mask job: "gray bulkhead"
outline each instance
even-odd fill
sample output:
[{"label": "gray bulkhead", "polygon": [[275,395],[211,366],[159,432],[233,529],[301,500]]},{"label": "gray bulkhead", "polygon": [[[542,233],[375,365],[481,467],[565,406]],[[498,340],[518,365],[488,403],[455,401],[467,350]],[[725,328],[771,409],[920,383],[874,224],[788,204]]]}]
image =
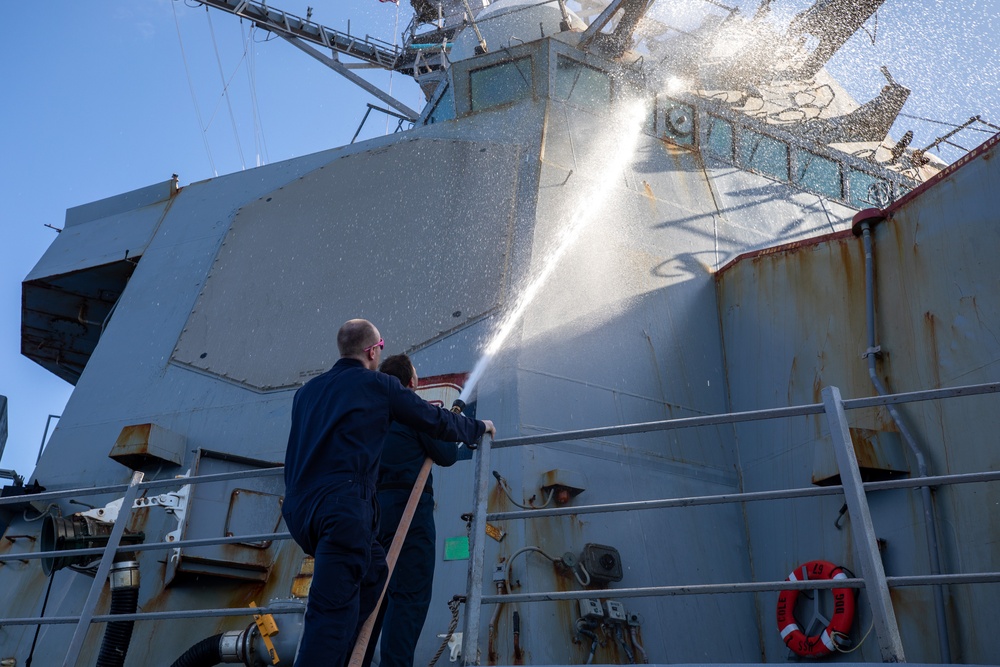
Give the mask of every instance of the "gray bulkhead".
[{"label": "gray bulkhead", "polygon": [[[984,195],[999,179],[996,141],[965,164],[889,208],[890,218],[873,227],[877,333],[880,378],[890,391],[905,392],[995,381],[1000,357],[1000,312],[996,298],[1000,291],[995,263],[1000,244],[995,212]],[[865,282],[864,250],[861,239],[847,232],[740,259],[719,273],[719,304],[724,333],[728,384],[734,412],[820,401],[820,387],[836,385],[847,398],[874,395],[866,361]],[[829,497],[774,503],[750,503],[745,507],[758,578],[779,580],[800,563],[820,557],[857,569],[848,516],[838,531],[834,525],[842,498]],[[995,396],[911,403],[899,409],[925,457],[930,476],[996,470],[1000,459],[993,441],[1000,425]],[[831,441],[822,419],[801,418],[736,425],[745,491],[810,485],[824,468]],[[1000,490],[993,484],[942,485],[932,490],[943,573],[996,572],[1000,567],[1000,558],[995,547]],[[920,493],[914,489],[868,493],[887,576],[931,574]],[[952,661],[974,664],[994,664],[1000,645],[996,633],[982,632],[983,620],[996,614],[997,584],[944,586]],[[916,459],[900,440],[899,429],[884,408],[849,412],[858,459],[875,474],[893,460],[901,474],[917,477]],[[939,660],[932,586],[893,588],[894,609],[909,660]],[[783,648],[776,632],[765,632],[765,646],[770,656]],[[865,629],[872,623],[862,592],[858,625]],[[875,646],[862,646],[861,659],[879,660]]]}]

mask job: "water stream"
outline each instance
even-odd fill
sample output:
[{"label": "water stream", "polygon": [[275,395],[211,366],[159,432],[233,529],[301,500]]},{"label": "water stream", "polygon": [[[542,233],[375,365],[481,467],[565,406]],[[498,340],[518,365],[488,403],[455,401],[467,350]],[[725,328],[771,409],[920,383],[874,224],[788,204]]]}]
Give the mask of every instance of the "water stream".
[{"label": "water stream", "polygon": [[569,249],[574,245],[591,222],[602,212],[612,192],[621,187],[620,176],[632,160],[637,148],[642,129],[649,113],[648,102],[638,100],[623,103],[622,107],[607,123],[604,134],[593,142],[589,158],[581,161],[583,168],[577,170],[592,176],[579,199],[569,211],[557,234],[552,248],[540,263],[540,269],[529,281],[514,301],[513,307],[505,313],[483,350],[461,393],[461,400],[467,401],[496,355],[505,345],[527,309],[547,282]]}]

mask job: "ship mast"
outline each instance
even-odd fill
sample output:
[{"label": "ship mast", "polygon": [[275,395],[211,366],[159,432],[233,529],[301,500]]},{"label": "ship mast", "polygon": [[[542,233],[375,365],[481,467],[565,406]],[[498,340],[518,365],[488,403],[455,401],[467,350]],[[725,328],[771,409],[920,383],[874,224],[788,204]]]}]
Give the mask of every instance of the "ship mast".
[{"label": "ship mast", "polygon": [[[431,50],[414,48],[410,37],[402,48],[368,36],[362,39],[345,32],[334,29],[270,6],[263,1],[249,0],[198,0],[202,4],[247,19],[259,28],[274,33],[362,88],[412,121],[418,119],[419,113],[389,94],[365,80],[351,70],[365,68],[377,68],[404,73],[420,80],[418,76],[436,73],[447,67],[443,47],[437,54]],[[339,58],[340,53],[361,62],[343,63]],[[456,30],[443,31],[442,40],[448,40]],[[330,48],[332,55],[326,55],[315,46]],[[415,31],[409,30],[411,37]]]}]

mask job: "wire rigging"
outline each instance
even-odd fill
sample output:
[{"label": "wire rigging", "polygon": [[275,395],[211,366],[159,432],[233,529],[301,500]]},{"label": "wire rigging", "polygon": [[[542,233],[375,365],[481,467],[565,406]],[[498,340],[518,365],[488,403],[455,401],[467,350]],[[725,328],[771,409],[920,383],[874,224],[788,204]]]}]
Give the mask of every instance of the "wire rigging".
[{"label": "wire rigging", "polygon": [[182,58],[194,108],[205,148],[212,171],[213,176],[218,176],[214,161],[208,141],[205,127],[203,123],[194,88],[193,83],[184,48],[179,23],[176,12],[175,3],[171,2],[171,6],[181,52]]},{"label": "wire rigging", "polygon": [[[959,128],[964,127],[960,124],[917,116],[900,112],[898,115],[903,117],[946,126],[954,128]],[[971,126],[966,128],[971,130],[989,134],[993,134],[995,133],[983,128]],[[991,128],[1000,129],[1000,127],[979,119],[979,121]]]},{"label": "wire rigging", "polygon": [[227,105],[237,149],[240,158],[242,170],[246,170],[246,164],[242,149],[238,130],[233,111],[230,97],[228,93],[229,87],[224,74],[216,38],[214,32],[214,28],[208,6],[206,4],[205,13],[207,19],[213,47],[217,62],[220,79],[223,85],[222,96],[225,100]]},{"label": "wire rigging", "polygon": [[[397,40],[400,6],[398,0],[395,2],[396,8],[395,19],[393,31],[393,49],[395,50],[397,46]],[[390,69],[389,75],[388,94],[391,95],[392,91],[393,76],[395,72],[394,70]],[[385,135],[389,135],[389,116],[386,117]]]},{"label": "wire rigging", "polygon": [[[249,33],[245,34],[244,45],[244,54],[247,61],[247,66],[246,70],[251,100],[251,111],[253,120],[256,161],[257,167],[269,163],[269,158],[260,114],[256,88],[256,66],[253,36],[255,26],[251,25]],[[241,19],[241,34],[243,30],[243,23]],[[261,157],[261,151],[263,151],[263,161]]]}]

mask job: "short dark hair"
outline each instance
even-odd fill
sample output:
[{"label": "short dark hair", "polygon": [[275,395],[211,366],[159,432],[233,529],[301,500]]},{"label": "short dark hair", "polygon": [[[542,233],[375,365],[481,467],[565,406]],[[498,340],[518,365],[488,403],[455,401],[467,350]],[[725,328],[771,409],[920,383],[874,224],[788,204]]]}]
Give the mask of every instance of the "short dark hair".
[{"label": "short dark hair", "polygon": [[380,372],[396,377],[404,387],[408,387],[414,376],[414,369],[411,359],[405,354],[398,354],[390,356],[383,360],[379,368]]},{"label": "short dark hair", "polygon": [[377,331],[372,323],[363,319],[353,319],[346,322],[338,331],[337,340],[338,349],[342,357],[353,357],[361,355],[365,348],[377,342]]}]

